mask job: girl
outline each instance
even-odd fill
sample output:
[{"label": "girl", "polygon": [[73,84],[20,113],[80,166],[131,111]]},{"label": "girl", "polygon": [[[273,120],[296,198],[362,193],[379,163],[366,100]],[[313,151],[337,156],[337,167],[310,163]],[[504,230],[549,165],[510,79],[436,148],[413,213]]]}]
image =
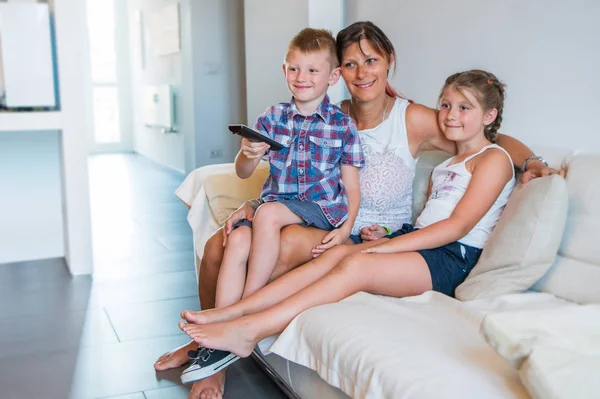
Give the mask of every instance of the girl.
[{"label": "girl", "polygon": [[451,296],[477,262],[482,249],[497,221],[515,184],[513,164],[506,151],[494,143],[501,122],[504,103],[504,86],[493,74],[483,71],[473,70],[454,74],[447,79],[440,95],[439,103],[438,124],[445,137],[456,143],[457,154],[434,169],[430,184],[428,201],[415,226],[404,224],[399,230],[378,240],[365,242],[354,246],[338,246],[305,265],[292,271],[256,293],[229,307],[201,312],[184,311],[181,316],[190,323],[180,323],[180,328],[196,342],[208,348],[230,351],[239,356],[248,357],[259,340],[283,330],[296,315],[311,307],[338,301],[360,291],[399,297],[418,295],[431,289]]}]

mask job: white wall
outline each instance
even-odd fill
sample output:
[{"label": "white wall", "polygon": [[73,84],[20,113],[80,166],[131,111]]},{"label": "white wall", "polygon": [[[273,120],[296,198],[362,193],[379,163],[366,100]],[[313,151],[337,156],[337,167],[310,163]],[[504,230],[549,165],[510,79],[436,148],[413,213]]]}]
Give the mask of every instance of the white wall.
[{"label": "white wall", "polygon": [[214,163],[231,162],[239,148],[239,140],[228,131],[227,124],[246,121],[246,85],[244,71],[245,56],[244,51],[244,33],[243,0],[216,1],[212,0],[182,0],[182,63],[184,84],[181,93],[183,112],[182,127],[185,132],[186,170],[190,171],[196,167]]},{"label": "white wall", "polygon": [[[142,114],[142,94],[146,85],[171,84],[177,97],[182,85],[181,52],[162,56],[153,55],[148,36],[148,21],[151,14],[169,5],[178,4],[178,0],[129,0],[130,42],[131,92],[133,115],[134,151],[164,166],[183,172],[185,168],[184,141],[184,131],[173,134],[164,134],[158,129],[149,128],[144,125]],[[132,23],[136,9],[142,11],[143,40],[140,38],[140,34]],[[177,122],[181,121],[182,116],[180,103],[176,103],[175,110],[175,118]],[[139,54],[140,43],[144,44],[143,50],[144,60],[143,66]]]},{"label": "white wall", "polygon": [[438,0],[420,1],[348,0],[346,4],[348,23],[360,20],[370,20],[381,27],[395,45],[399,60],[397,74],[392,81],[394,86],[415,101],[434,106],[442,84],[449,74],[465,69],[480,68],[491,71],[507,84],[507,101],[502,130],[536,148],[547,146],[569,149],[582,149],[600,151],[600,135],[597,126],[597,115],[600,105],[600,3],[590,0],[576,0],[568,2],[554,0],[517,1],[495,1],[457,0],[450,2]]},{"label": "white wall", "polygon": [[[245,85],[243,69],[244,59],[243,36],[243,0],[216,1],[207,0],[129,0],[130,43],[134,137],[134,150],[158,163],[176,170],[188,172],[201,165],[233,161],[239,142],[227,131],[227,124],[245,120]],[[141,9],[145,16],[168,5],[180,3],[180,27],[181,51],[174,54],[157,57],[152,54],[147,32],[144,36],[144,67],[142,67],[137,48],[141,39],[132,22],[134,12]],[[145,85],[164,84],[172,84],[175,92],[175,115],[178,132],[174,134],[164,134],[157,130],[147,128],[143,125],[141,110],[141,94]]]},{"label": "white wall", "polygon": [[61,208],[60,171],[60,139],[58,131],[22,131],[8,132],[2,131],[0,135],[0,212],[0,264],[28,260],[61,257],[65,255],[63,240],[63,213]]},{"label": "white wall", "polygon": [[309,20],[309,14],[308,1],[250,0],[244,2],[246,51],[247,115],[249,124],[253,125],[258,115],[275,103],[289,101],[291,97],[286,85],[284,75],[281,67],[289,41],[302,29],[308,26]]}]

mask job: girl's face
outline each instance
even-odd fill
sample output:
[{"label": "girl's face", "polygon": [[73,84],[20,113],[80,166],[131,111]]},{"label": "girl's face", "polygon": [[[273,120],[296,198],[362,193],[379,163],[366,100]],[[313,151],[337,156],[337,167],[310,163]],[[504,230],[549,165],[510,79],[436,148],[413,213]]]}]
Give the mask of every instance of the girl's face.
[{"label": "girl's face", "polygon": [[342,76],[353,99],[357,101],[370,101],[380,96],[384,93],[388,81],[387,77],[388,71],[393,60],[380,54],[371,44],[368,40],[363,39],[360,43],[353,43],[347,47],[344,51],[341,63],[341,70]]},{"label": "girl's face", "polygon": [[491,110],[484,110],[473,94],[468,89],[458,90],[453,87],[449,87],[444,90],[440,103],[440,109],[438,115],[438,121],[441,129],[447,139],[458,142],[468,141],[477,138],[484,137],[484,130],[486,126],[493,122],[497,114],[497,110],[495,108]]}]

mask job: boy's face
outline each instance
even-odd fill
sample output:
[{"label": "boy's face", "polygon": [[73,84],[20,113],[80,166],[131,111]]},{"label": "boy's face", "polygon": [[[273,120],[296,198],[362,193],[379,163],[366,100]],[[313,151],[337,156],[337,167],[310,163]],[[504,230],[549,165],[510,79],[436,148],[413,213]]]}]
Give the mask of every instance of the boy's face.
[{"label": "boy's face", "polygon": [[288,88],[294,97],[296,103],[308,103],[317,102],[316,106],[321,102],[325,95],[329,86],[334,84],[339,80],[340,74],[340,68],[333,68],[330,62],[329,55],[324,51],[305,53],[293,48],[289,53],[285,64],[282,65]]}]

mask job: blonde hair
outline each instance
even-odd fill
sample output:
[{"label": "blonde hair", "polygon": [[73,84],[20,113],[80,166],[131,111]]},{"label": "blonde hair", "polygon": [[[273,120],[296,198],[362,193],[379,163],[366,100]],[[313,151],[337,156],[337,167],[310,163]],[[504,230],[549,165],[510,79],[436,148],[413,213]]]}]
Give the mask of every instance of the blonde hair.
[{"label": "blonde hair", "polygon": [[336,45],[335,40],[330,31],[323,29],[306,28],[302,30],[290,41],[286,52],[284,61],[286,62],[291,51],[298,50],[304,53],[309,53],[323,51],[327,53],[332,69],[338,67],[339,63],[336,51]]}]

